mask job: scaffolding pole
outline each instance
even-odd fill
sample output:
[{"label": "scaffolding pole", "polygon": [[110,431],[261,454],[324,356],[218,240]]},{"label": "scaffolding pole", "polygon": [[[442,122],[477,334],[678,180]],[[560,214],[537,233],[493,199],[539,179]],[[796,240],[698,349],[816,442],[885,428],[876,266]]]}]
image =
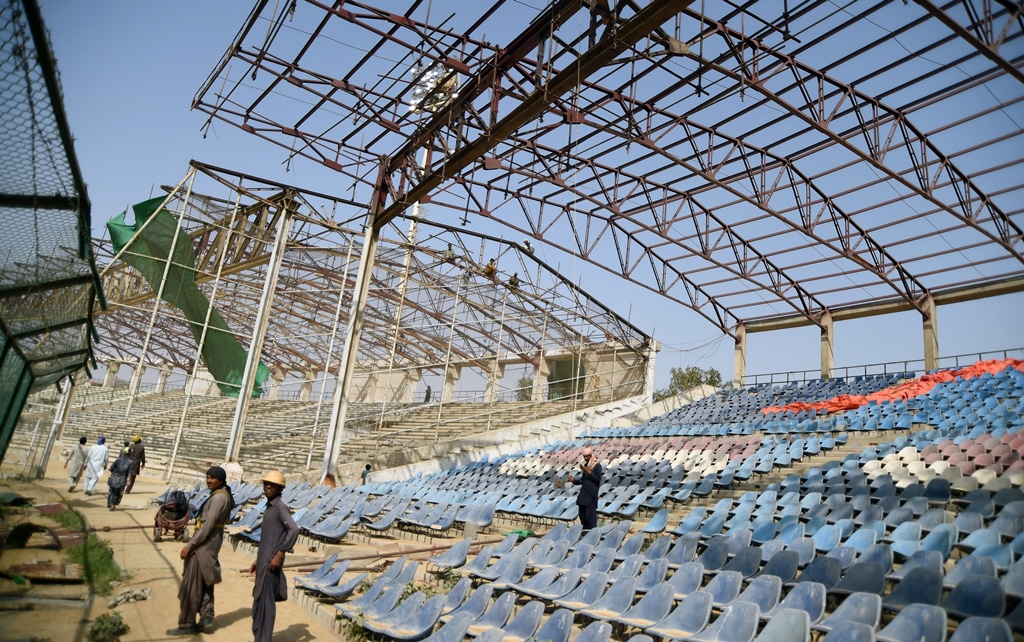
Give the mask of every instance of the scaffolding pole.
[{"label": "scaffolding pole", "polygon": [[[202,352],[208,332],[210,319],[214,306],[228,252],[220,252],[220,254],[209,305],[208,305],[197,347],[196,355],[190,375],[186,379],[184,394],[185,398],[165,476],[165,481],[169,482],[173,474],[173,470],[183,433],[185,421],[189,410],[194,389],[196,375],[202,360]],[[241,197],[241,189],[238,190],[234,206],[223,244],[225,248],[229,247],[239,209]]]},{"label": "scaffolding pole", "polygon": [[237,402],[225,457],[227,463],[237,463],[241,444],[241,440],[254,381],[258,368],[267,326],[269,322],[272,303],[290,229],[293,213],[292,208],[293,202],[289,196],[284,201],[284,206],[273,248],[255,322]]},{"label": "scaffolding pole", "polygon": [[[141,371],[153,330],[173,258],[185,213],[185,209],[190,199],[196,171],[193,167],[182,182],[188,181],[188,186],[184,203],[181,214],[176,220],[175,231],[167,257],[155,300],[152,313],[138,361],[132,375],[129,398],[126,406],[125,419],[129,418],[141,379]],[[172,195],[177,192],[171,192],[161,205],[143,224],[133,238],[133,241],[140,234],[148,223],[154,219],[159,211],[165,208]],[[126,245],[122,252],[126,250],[129,245]],[[180,185],[175,189],[180,189]]]}]

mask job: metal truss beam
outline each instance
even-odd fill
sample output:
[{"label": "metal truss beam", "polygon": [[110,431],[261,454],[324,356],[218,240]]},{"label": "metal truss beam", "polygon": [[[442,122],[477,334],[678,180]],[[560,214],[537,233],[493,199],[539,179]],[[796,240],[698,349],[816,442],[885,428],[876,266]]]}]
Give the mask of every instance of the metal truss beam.
[{"label": "metal truss beam", "polygon": [[[978,0],[962,0],[940,7],[927,0],[913,0],[920,6],[945,25],[954,33],[1020,83],[1024,84],[1024,73],[1011,62],[1001,55],[1000,49],[1011,29],[1024,30],[1024,8],[1018,3],[1008,1]],[[969,20],[968,25],[962,25],[947,10],[958,4],[962,6]],[[1005,21],[1000,28],[996,20],[995,3],[1003,7],[1008,11],[1003,17]]]},{"label": "metal truss beam", "polygon": [[[606,100],[596,103],[587,113],[567,110],[561,115],[575,124],[588,125],[595,131],[614,134],[627,141],[634,141],[666,159],[706,179],[709,185],[721,187],[830,249],[838,256],[849,259],[876,275],[915,308],[927,289],[906,269],[789,160],[686,118],[659,109],[649,103],[636,103],[619,94],[606,93]],[[702,214],[713,219],[749,252],[763,260],[766,269],[776,276],[768,290],[783,298],[782,285],[798,294],[798,302],[786,301],[813,320],[825,309],[823,305],[731,230],[692,196],[710,188],[685,191],[638,176],[631,176],[617,168],[603,167],[589,158],[574,157],[569,151],[550,149],[546,152],[566,158],[576,167],[591,169],[596,176],[590,181],[576,177],[571,183],[574,189],[582,183],[598,183],[602,198],[612,213],[631,217],[649,208],[690,203],[693,215]],[[783,189],[794,199],[799,220],[793,220],[771,205],[771,198]],[[620,211],[617,205],[622,199],[620,194],[632,191],[645,194],[649,205],[634,211]],[[595,122],[587,115],[609,110],[617,106],[623,109],[623,118]],[[816,229],[824,221],[835,231],[838,245],[821,236]],[[660,141],[674,141],[672,147],[690,147],[682,157],[659,145]],[[540,147],[535,141],[519,140],[520,149],[535,150]],[[589,90],[608,92],[595,85],[587,84]],[[684,134],[673,139],[669,136],[680,128]],[[615,185],[615,194],[604,190],[605,185]],[[748,278],[750,272],[740,269],[739,277]],[[715,264],[703,250],[695,252]],[[563,180],[558,183],[568,190],[569,182]],[[726,170],[736,167],[740,169],[729,174]],[[666,218],[658,228],[672,221]],[[813,301],[818,309],[809,307]]]},{"label": "metal truss beam", "polygon": [[[884,104],[879,100],[723,24],[688,11],[689,17],[709,25],[702,37],[716,35],[722,38],[736,68],[703,58],[691,47],[681,53],[707,69],[713,70],[768,98],[802,121],[920,197],[924,198],[1000,245],[1018,261],[1024,264],[1024,232],[960,169],[899,111]],[[849,133],[832,131],[833,119],[843,110],[852,110],[862,125]],[[889,154],[904,156],[911,164],[913,180],[890,168],[884,161]],[[804,98],[801,105],[792,104],[777,93],[790,83],[794,84]],[[956,203],[947,203],[935,194],[936,185],[949,184],[956,193]]]},{"label": "metal truss beam", "polygon": [[[693,0],[653,0],[650,4],[628,20],[616,25],[612,34],[604,38],[544,84],[536,88],[510,113],[488,128],[483,135],[468,143],[444,162],[439,171],[431,171],[415,184],[402,191],[389,190],[394,200],[382,210],[375,221],[374,226],[383,225],[429,194],[433,190],[479,159],[505,139],[549,109],[550,103],[579,85],[580,79],[589,77],[685,8]],[[416,165],[414,155],[419,146],[406,145],[394,158],[396,162],[389,165],[389,173],[400,170],[407,174]],[[429,140],[443,127],[449,124],[435,120],[412,140]]]}]

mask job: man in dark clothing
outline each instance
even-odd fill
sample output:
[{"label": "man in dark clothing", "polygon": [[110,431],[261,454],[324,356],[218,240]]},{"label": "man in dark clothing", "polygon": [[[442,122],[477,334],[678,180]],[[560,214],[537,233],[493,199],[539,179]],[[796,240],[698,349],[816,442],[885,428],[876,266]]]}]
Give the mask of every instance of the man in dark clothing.
[{"label": "man in dark clothing", "polygon": [[[201,505],[194,535],[181,551],[180,556],[185,562],[179,594],[180,608],[178,627],[167,631],[168,636],[192,636],[202,631],[207,633],[212,627],[214,615],[214,585],[221,582],[222,578],[218,556],[223,540],[223,529],[229,518],[234,502],[230,489],[226,484],[226,472],[221,466],[213,466],[206,472],[206,483],[211,492],[210,497]],[[197,613],[201,616],[198,625],[196,621]]]},{"label": "man in dark clothing", "polygon": [[597,512],[598,494],[603,472],[602,466],[597,460],[591,448],[586,446],[583,450],[583,461],[580,465],[581,474],[580,479],[570,475],[569,481],[576,485],[580,485],[580,491],[576,501],[579,511],[579,518],[584,531],[597,527]]},{"label": "man in dark clothing", "polygon": [[137,476],[145,466],[146,462],[145,451],[141,435],[136,435],[131,438],[129,457],[132,459],[133,465],[131,472],[129,473],[127,483],[124,492],[125,494],[130,493],[132,489]]},{"label": "man in dark clothing", "polygon": [[271,642],[276,616],[276,602],[288,600],[288,585],[282,568],[286,552],[292,548],[298,539],[299,531],[286,504],[280,498],[285,485],[285,478],[281,472],[272,469],[262,480],[267,503],[262,522],[260,541],[256,560],[250,568],[250,573],[256,574],[253,592],[252,627],[255,642]]}]

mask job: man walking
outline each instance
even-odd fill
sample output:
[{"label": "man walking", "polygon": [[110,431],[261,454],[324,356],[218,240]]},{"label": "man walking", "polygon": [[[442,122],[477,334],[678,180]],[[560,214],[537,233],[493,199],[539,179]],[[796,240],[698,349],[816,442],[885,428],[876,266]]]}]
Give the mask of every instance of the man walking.
[{"label": "man walking", "polygon": [[[194,535],[180,552],[180,558],[185,562],[179,594],[180,608],[178,627],[165,632],[170,636],[194,635],[200,632],[208,632],[212,627],[214,615],[214,585],[221,582],[222,578],[218,556],[223,540],[223,527],[228,522],[234,503],[232,493],[226,483],[226,472],[221,466],[213,466],[206,472],[206,483],[212,495],[200,507]],[[200,614],[200,622],[196,623],[196,614]]]},{"label": "man walking", "polygon": [[92,495],[95,487],[107,466],[109,459],[109,452],[108,448],[105,444],[105,436],[100,436],[95,444],[89,449],[86,460],[86,467],[84,491],[86,495]]},{"label": "man walking", "polygon": [[585,447],[582,452],[583,460],[580,464],[581,477],[570,476],[569,481],[576,485],[580,485],[580,491],[577,498],[577,503],[579,511],[579,518],[584,532],[597,527],[597,513],[598,493],[602,477],[603,470],[590,447]]},{"label": "man walking", "polygon": [[129,455],[133,463],[132,469],[128,476],[127,483],[124,491],[126,494],[131,492],[137,476],[145,466],[146,462],[145,451],[141,435],[136,435],[131,438],[130,452]]},{"label": "man walking", "polygon": [[69,486],[68,491],[72,492],[81,478],[85,465],[88,449],[84,446],[87,442],[87,438],[83,436],[69,454],[65,463],[65,467],[68,471],[67,475]]},{"label": "man walking", "polygon": [[262,481],[267,503],[263,518],[260,539],[256,561],[250,566],[250,573],[256,574],[253,592],[252,621],[252,630],[255,642],[271,642],[276,616],[276,602],[288,600],[288,585],[282,568],[286,552],[292,549],[298,538],[299,531],[286,504],[280,498],[286,484],[283,474],[273,469],[265,475]]}]

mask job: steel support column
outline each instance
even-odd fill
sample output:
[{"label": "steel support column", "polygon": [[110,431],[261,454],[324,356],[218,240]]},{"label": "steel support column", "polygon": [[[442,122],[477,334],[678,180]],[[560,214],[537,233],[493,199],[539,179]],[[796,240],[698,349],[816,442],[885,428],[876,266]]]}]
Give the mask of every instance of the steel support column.
[{"label": "steel support column", "polygon": [[255,378],[257,373],[277,282],[290,230],[294,203],[287,198],[283,204],[283,214],[280,219],[274,246],[272,252],[254,325],[253,335],[251,340],[232,424],[225,458],[228,463],[237,463],[241,440]]},{"label": "steel support column", "polygon": [[367,219],[365,237],[352,295],[348,329],[336,383],[321,476],[321,482],[327,474],[336,472],[341,454],[340,449],[348,408],[347,395],[354,371],[365,313],[373,267],[381,226],[378,217],[383,209],[389,178],[383,163],[377,178],[376,194]]}]

